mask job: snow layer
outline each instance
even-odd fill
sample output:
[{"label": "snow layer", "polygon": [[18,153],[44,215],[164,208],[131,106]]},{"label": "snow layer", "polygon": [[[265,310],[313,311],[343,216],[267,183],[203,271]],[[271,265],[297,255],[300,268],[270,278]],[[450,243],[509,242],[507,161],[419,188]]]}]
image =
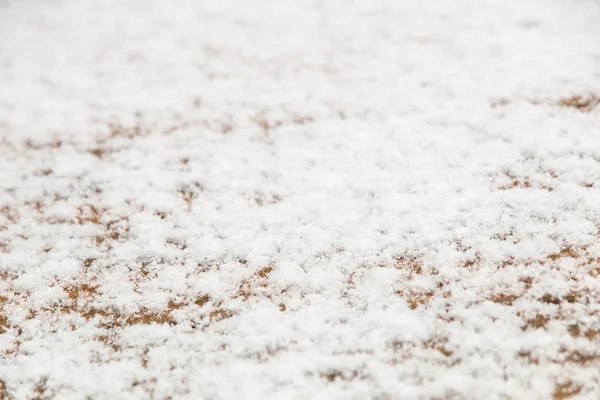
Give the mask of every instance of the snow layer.
[{"label": "snow layer", "polygon": [[271,1],[3,0],[0,8],[0,399],[352,399],[531,399],[600,398],[600,4],[592,0]]}]

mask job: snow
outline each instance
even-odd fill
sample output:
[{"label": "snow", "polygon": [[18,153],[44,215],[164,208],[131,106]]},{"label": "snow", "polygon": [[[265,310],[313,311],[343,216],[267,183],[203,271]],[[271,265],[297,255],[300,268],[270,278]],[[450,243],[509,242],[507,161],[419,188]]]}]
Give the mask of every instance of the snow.
[{"label": "snow", "polygon": [[108,1],[4,1],[0,11],[0,398],[112,399],[261,399],[600,398],[600,46],[600,4],[594,0],[318,1]]}]

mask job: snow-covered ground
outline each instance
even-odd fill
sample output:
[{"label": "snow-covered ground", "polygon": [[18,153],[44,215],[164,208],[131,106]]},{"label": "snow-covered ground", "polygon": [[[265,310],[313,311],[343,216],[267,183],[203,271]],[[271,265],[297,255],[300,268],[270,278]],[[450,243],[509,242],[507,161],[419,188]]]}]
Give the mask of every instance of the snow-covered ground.
[{"label": "snow-covered ground", "polygon": [[0,399],[599,399],[600,387],[600,3],[594,0],[365,0],[361,1],[187,0],[0,0]]}]

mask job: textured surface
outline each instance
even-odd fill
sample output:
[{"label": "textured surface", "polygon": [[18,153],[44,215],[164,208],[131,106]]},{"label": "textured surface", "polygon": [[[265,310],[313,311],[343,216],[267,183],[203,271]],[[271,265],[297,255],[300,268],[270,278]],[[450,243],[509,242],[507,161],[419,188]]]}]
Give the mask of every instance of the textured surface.
[{"label": "textured surface", "polygon": [[598,399],[600,392],[600,6],[592,0],[320,1],[0,1],[0,394],[1,399],[239,399],[366,399]]}]

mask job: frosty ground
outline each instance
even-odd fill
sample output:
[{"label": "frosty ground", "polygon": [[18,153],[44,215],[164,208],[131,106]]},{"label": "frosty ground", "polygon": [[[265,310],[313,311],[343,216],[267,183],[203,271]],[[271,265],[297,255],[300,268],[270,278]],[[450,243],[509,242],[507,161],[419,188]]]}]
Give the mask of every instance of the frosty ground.
[{"label": "frosty ground", "polygon": [[0,399],[242,399],[598,399],[600,393],[600,4],[592,0],[269,1],[0,0]]}]

